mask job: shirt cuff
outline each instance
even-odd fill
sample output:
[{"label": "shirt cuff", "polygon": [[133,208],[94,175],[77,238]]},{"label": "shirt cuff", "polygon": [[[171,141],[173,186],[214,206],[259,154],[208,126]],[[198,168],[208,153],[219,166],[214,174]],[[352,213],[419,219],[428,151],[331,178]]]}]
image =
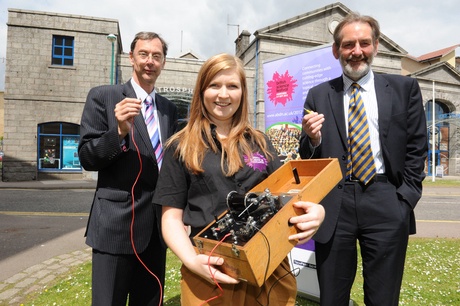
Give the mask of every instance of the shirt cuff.
[{"label": "shirt cuff", "polygon": [[311,140],[309,137],[308,140],[309,146],[311,150],[312,151],[320,146],[322,142],[322,136],[320,136],[319,143],[317,145],[313,145],[311,142]]},{"label": "shirt cuff", "polygon": [[127,152],[128,150],[125,139],[122,139],[121,144],[120,142],[120,147],[123,152]]}]

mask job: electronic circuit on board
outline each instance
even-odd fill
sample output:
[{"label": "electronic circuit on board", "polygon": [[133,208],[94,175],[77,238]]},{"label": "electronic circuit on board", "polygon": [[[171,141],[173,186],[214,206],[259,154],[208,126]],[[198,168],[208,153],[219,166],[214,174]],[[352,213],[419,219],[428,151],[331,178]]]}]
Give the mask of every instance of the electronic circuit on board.
[{"label": "electronic circuit on board", "polygon": [[235,191],[230,192],[227,196],[227,203],[228,211],[209,228],[200,234],[201,237],[214,240],[220,240],[227,236],[223,241],[241,246],[250,240],[292,197],[290,194],[273,195],[268,188],[264,192],[258,193],[254,193],[240,194]]}]

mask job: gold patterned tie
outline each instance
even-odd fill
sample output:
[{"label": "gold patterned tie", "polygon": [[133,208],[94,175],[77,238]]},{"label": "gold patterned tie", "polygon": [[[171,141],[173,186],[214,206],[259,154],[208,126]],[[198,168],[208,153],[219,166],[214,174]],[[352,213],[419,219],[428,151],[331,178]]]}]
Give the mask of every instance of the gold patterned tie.
[{"label": "gold patterned tie", "polygon": [[348,153],[347,176],[348,179],[355,178],[365,184],[366,184],[375,176],[376,172],[372,151],[370,144],[370,139],[368,123],[365,108],[360,93],[360,87],[357,83],[353,83],[349,106],[348,117]]}]

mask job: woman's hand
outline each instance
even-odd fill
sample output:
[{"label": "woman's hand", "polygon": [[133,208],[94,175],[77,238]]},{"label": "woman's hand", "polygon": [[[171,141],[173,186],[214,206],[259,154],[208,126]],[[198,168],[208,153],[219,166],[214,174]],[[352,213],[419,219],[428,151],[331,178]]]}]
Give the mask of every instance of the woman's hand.
[{"label": "woman's hand", "polygon": [[202,254],[199,254],[192,258],[185,263],[186,267],[193,272],[209,282],[214,284],[215,282],[229,284],[236,284],[240,281],[233,278],[220,271],[217,267],[223,265],[224,259],[220,257],[214,256],[210,256]]},{"label": "woman's hand", "polygon": [[239,282],[239,280],[233,278],[218,270],[217,267],[224,264],[224,259],[220,257],[201,254],[197,254],[193,246],[189,237],[189,227],[184,225],[183,221],[183,210],[175,207],[163,206],[162,209],[162,231],[164,240],[168,246],[189,270],[198,275],[209,282],[214,283],[216,281],[219,283],[235,284]]},{"label": "woman's hand", "polygon": [[323,206],[319,204],[304,201],[301,201],[293,203],[294,207],[298,208],[306,212],[304,214],[297,216],[291,217],[289,221],[291,224],[295,225],[300,232],[296,234],[289,236],[289,240],[299,240],[297,244],[302,244],[306,242],[311,239],[318,229],[323,221],[325,216],[325,211]]}]

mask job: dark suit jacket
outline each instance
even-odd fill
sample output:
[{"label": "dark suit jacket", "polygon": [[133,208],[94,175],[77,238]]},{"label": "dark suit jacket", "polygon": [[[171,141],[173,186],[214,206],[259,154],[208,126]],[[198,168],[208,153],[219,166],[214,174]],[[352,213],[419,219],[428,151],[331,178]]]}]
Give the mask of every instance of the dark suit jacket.
[{"label": "dark suit jacket", "polygon": [[[422,188],[422,182],[425,176],[424,169],[427,152],[427,141],[426,122],[420,89],[417,81],[412,78],[395,75],[384,75],[374,74],[378,109],[379,136],[385,169],[390,182],[396,187],[398,198],[414,208],[421,196]],[[322,129],[322,141],[320,146],[314,150],[310,150],[308,136],[303,132],[300,141],[300,154],[302,158],[338,158],[341,165],[343,179],[325,198],[322,202],[326,211],[326,216],[324,221],[314,238],[317,242],[326,243],[330,239],[335,229],[341,205],[341,199],[346,171],[347,157],[347,142],[346,127],[347,121],[344,117],[343,97],[344,93],[342,76],[311,88],[305,101],[305,108],[324,114],[325,118]],[[412,210],[411,217],[411,233],[415,233],[415,218]]]},{"label": "dark suit jacket", "polygon": [[[140,253],[148,246],[154,227],[159,226],[161,212],[151,202],[158,177],[158,167],[153,149],[144,120],[141,114],[134,118],[134,131],[125,137],[126,146],[122,147],[118,137],[118,124],[114,114],[115,105],[127,97],[137,98],[131,83],[127,83],[118,85],[94,87],[88,94],[81,121],[80,133],[79,154],[80,161],[83,168],[89,171],[98,171],[98,178],[97,187],[91,210],[86,233],[88,245],[97,250],[114,254],[133,254],[130,235],[130,228],[132,217],[132,199],[134,195],[135,203],[134,239],[137,253]],[[166,140],[175,132],[177,124],[177,108],[173,103],[157,94],[155,98],[160,119],[160,125],[162,140]],[[135,186],[133,196],[132,189],[141,166],[139,159],[138,152],[142,163],[142,171]]]}]

